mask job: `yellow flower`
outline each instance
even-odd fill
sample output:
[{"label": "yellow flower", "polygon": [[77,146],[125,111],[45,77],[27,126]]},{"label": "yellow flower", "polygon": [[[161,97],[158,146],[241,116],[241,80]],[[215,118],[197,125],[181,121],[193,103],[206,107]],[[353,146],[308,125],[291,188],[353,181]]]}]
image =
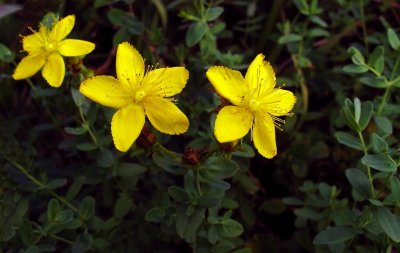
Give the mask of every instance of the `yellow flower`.
[{"label": "yellow flower", "polygon": [[17,66],[13,75],[14,79],[19,80],[28,78],[32,76],[42,69],[42,75],[51,86],[58,87],[62,84],[65,73],[65,64],[62,56],[72,57],[85,55],[89,53],[95,48],[95,44],[83,40],[65,39],[65,38],[71,31],[75,22],[75,15],[70,15],[62,19],[55,22],[51,29],[40,23],[39,31],[27,36],[24,36],[22,40],[24,50],[28,53]]},{"label": "yellow flower", "polygon": [[127,41],[118,45],[116,60],[116,65],[117,79],[111,76],[96,76],[86,80],[81,84],[80,89],[81,93],[92,100],[105,106],[116,108],[118,110],[113,116],[111,124],[111,130],[115,146],[119,150],[123,152],[127,151],[140,134],[145,122],[145,114],[154,127],[161,132],[168,134],[180,134],[187,131],[189,124],[189,120],[179,109],[174,103],[172,98],[168,98],[181,92],[185,86],[189,76],[189,72],[183,67],[177,67],[154,69],[150,67],[145,70],[144,62],[140,54]]},{"label": "yellow flower", "polygon": [[219,94],[230,101],[233,105],[226,106],[221,109],[218,114],[215,122],[214,133],[217,140],[222,143],[238,140],[243,137],[252,129],[252,137],[255,147],[261,155],[267,158],[273,158],[277,153],[275,137],[275,126],[279,128],[284,121],[276,116],[289,115],[297,99],[292,92],[278,88],[275,88],[276,80],[275,74],[270,64],[264,60],[264,54],[259,54],[250,65],[244,78],[239,71],[232,70],[226,67],[218,66],[211,67],[206,74],[209,80]]}]

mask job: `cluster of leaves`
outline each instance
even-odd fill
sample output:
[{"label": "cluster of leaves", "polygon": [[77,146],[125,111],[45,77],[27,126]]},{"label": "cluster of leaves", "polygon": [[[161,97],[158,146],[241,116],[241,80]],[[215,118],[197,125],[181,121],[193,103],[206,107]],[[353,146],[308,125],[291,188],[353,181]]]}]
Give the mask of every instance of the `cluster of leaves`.
[{"label": "cluster of leaves", "polygon": [[[400,249],[400,226],[399,221],[400,183],[397,173],[399,162],[398,120],[399,116],[400,52],[398,5],[395,1],[343,0],[321,1],[313,0],[273,1],[221,0],[217,1],[193,0],[164,1],[160,0],[28,1],[21,5],[11,1],[0,1],[0,28],[5,32],[0,35],[0,226],[0,252],[174,252],[181,251],[206,252],[389,252]],[[85,99],[77,90],[81,81],[95,74],[114,75],[115,46],[122,41],[130,41],[146,57],[146,63],[164,66],[186,66],[190,72],[189,82],[177,102],[190,120],[190,128],[184,136],[165,136],[146,125],[133,147],[126,153],[117,152],[112,143],[109,123],[115,110],[100,106]],[[285,85],[297,94],[298,100],[292,117],[288,118],[282,132],[277,132],[278,157],[268,161],[254,154],[249,136],[236,143],[219,144],[212,135],[216,109],[221,103],[217,95],[211,93],[204,74],[208,66],[221,65],[242,71],[258,53],[264,53],[276,71],[279,85]],[[19,34],[25,35],[41,21],[48,22],[49,12],[63,16],[74,13],[77,18],[73,37],[94,42],[97,50],[83,58],[68,58],[65,82],[59,89],[48,88],[40,74],[18,83],[11,78],[16,63],[22,56]]]}]

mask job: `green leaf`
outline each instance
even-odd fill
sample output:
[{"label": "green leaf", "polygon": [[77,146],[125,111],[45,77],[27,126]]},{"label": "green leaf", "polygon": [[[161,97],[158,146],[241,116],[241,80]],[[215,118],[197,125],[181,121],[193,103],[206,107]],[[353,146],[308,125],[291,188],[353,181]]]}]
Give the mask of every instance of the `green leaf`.
[{"label": "green leaf", "polygon": [[221,204],[221,200],[219,197],[208,195],[203,195],[196,199],[196,201],[197,205],[198,205],[205,208],[211,208],[219,206]]},{"label": "green leaf", "polygon": [[86,252],[90,250],[92,246],[93,240],[92,236],[88,233],[82,233],[84,234],[80,234],[73,244],[71,250],[71,252],[76,253],[82,253]]},{"label": "green leaf", "polygon": [[354,238],[360,231],[357,229],[349,227],[342,226],[339,226],[335,227],[329,227],[325,230],[317,234],[313,241],[313,243],[317,245],[326,244],[333,244],[346,241],[347,240]]},{"label": "green leaf", "polygon": [[383,203],[381,201],[374,199],[368,199],[369,202],[375,206],[383,206]]},{"label": "green leaf", "polygon": [[160,152],[155,152],[153,155],[153,160],[157,165],[165,170],[170,173],[177,175],[184,175],[187,171],[188,170],[184,168],[182,164],[182,160],[181,155],[173,152],[172,151],[171,155],[163,151],[158,151]]},{"label": "green leaf", "polygon": [[297,216],[308,219],[313,220],[318,220],[322,219],[322,218],[321,214],[313,210],[306,207],[301,208],[297,209],[294,212]]},{"label": "green leaf", "polygon": [[367,199],[371,197],[371,193],[370,189],[369,180],[367,176],[360,170],[358,169],[350,168],[345,171],[345,174],[348,180],[352,186],[354,190],[359,195],[364,199]]},{"label": "green leaf", "polygon": [[370,120],[372,113],[373,108],[373,104],[371,101],[367,101],[362,103],[361,108],[360,117],[358,123],[361,131],[363,131],[367,126]]},{"label": "green leaf", "polygon": [[361,101],[356,97],[354,100],[354,117],[356,122],[359,123],[361,112]]},{"label": "green leaf", "polygon": [[65,127],[64,129],[66,133],[73,135],[82,135],[86,133],[88,131],[87,128],[81,127],[71,128],[73,127]]},{"label": "green leaf", "polygon": [[222,31],[226,28],[226,24],[223,22],[219,22],[215,24],[211,27],[210,28],[210,33],[215,34],[213,35],[217,34]]},{"label": "green leaf", "polygon": [[123,178],[131,178],[136,177],[142,174],[147,171],[147,168],[139,164],[129,163],[121,163],[121,164],[117,169],[117,175]]},{"label": "green leaf", "polygon": [[140,35],[144,30],[144,24],[140,21],[134,16],[130,15],[127,15],[124,20],[126,31],[131,35]]},{"label": "green leaf", "polygon": [[287,204],[288,205],[300,205],[298,206],[304,205],[304,201],[301,200],[297,198],[293,197],[286,197],[282,199],[283,203]]},{"label": "green leaf", "polygon": [[219,226],[219,234],[224,237],[229,238],[234,238],[239,236],[243,233],[244,229],[242,225],[238,222],[235,220],[228,218],[230,219],[224,219],[221,223],[222,226]]},{"label": "green leaf", "polygon": [[398,178],[394,176],[395,177],[391,177],[390,184],[391,192],[396,202],[400,202],[400,182]]},{"label": "green leaf", "polygon": [[208,230],[207,235],[208,239],[211,244],[215,244],[218,240],[219,239],[218,228],[217,230],[218,226],[217,225],[211,224]]},{"label": "green leaf", "polygon": [[395,215],[392,214],[390,210],[389,210],[385,207],[381,206],[383,207],[377,207],[375,214],[376,218],[378,222],[381,226],[383,230],[392,240],[396,242],[400,242],[400,226],[398,221]]},{"label": "green leaf", "polygon": [[273,198],[271,199],[263,202],[263,203],[260,208],[270,214],[277,215],[283,213],[286,209],[286,204],[281,199],[277,198]]},{"label": "green leaf", "polygon": [[101,149],[98,153],[96,158],[96,162],[99,167],[106,168],[112,166],[115,161],[113,152],[108,149]]},{"label": "green leaf", "polygon": [[382,46],[377,46],[371,54],[368,59],[368,63],[367,64],[378,73],[382,73],[384,68],[384,47]]},{"label": "green leaf", "polygon": [[95,0],[94,5],[95,8],[98,8],[103,6],[106,5],[110,4],[117,1],[118,0]]},{"label": "green leaf", "polygon": [[301,55],[299,56],[298,57],[298,62],[300,67],[305,68],[310,68],[308,67],[312,66],[312,64],[311,60],[306,57],[305,57]]},{"label": "green leaf", "polygon": [[398,50],[400,49],[400,40],[395,32],[392,28],[388,28],[387,33],[389,43],[392,48],[397,51]]},{"label": "green leaf", "polygon": [[324,28],[326,28],[328,26],[327,23],[318,16],[314,15],[309,16],[307,17],[311,20],[310,21]]},{"label": "green leaf", "polygon": [[387,117],[383,116],[376,116],[375,115],[374,120],[379,129],[385,133],[386,134],[391,135],[393,132],[393,127],[391,122]]},{"label": "green leaf", "polygon": [[310,38],[317,37],[327,37],[331,34],[329,32],[324,29],[318,28],[314,28],[310,30],[309,30],[307,34]]},{"label": "green leaf", "polygon": [[188,216],[186,213],[186,209],[182,207],[178,209],[176,220],[176,228],[178,236],[179,236],[184,239],[189,243],[193,241],[197,232],[198,227],[200,226],[204,216],[205,209],[203,208],[199,209],[195,209],[192,215]]},{"label": "green leaf", "polygon": [[95,214],[95,206],[96,202],[94,198],[91,196],[86,196],[80,204],[79,209],[79,213],[82,218],[86,220],[88,220],[92,218]]},{"label": "green leaf", "polygon": [[61,212],[61,207],[58,200],[56,199],[51,199],[49,203],[48,202],[47,219],[50,221],[54,221],[59,212]]},{"label": "green leaf", "polygon": [[83,106],[85,99],[83,95],[76,89],[71,87],[71,94],[74,102],[76,106],[81,107]]},{"label": "green leaf", "polygon": [[19,233],[23,242],[25,246],[30,246],[34,240],[35,239],[34,234],[31,223],[28,219],[25,218],[21,225],[19,229]]},{"label": "green leaf", "polygon": [[386,81],[384,77],[370,76],[365,76],[360,78],[360,82],[368,86],[375,88],[382,88],[380,89],[386,88],[390,86],[390,83]]},{"label": "green leaf", "polygon": [[199,21],[200,22],[195,22],[191,24],[186,34],[186,44],[188,47],[192,47],[198,43],[204,36],[208,28],[208,26],[206,23]]},{"label": "green leaf", "polygon": [[85,183],[86,182],[86,178],[84,176],[80,176],[76,178],[75,178],[74,182],[71,185],[68,190],[66,195],[66,199],[71,201],[72,200],[74,199],[77,194],[78,194],[82,187]]},{"label": "green leaf", "polygon": [[351,64],[349,65],[345,65],[347,66],[343,67],[343,71],[349,73],[363,73],[368,71],[369,70],[368,67],[367,67],[363,65],[359,65]]},{"label": "green leaf", "polygon": [[245,157],[250,158],[255,156],[255,153],[252,147],[251,146],[244,143],[241,143],[233,153],[232,151],[232,155],[240,157]]},{"label": "green leaf", "polygon": [[348,126],[354,130],[358,132],[359,130],[360,132],[360,128],[358,124],[355,120],[354,114],[348,109],[350,108],[343,107],[341,111],[342,117],[343,118],[345,119]]},{"label": "green leaf", "polygon": [[123,10],[116,8],[112,8],[108,11],[107,16],[111,23],[115,25],[120,26],[124,25],[124,19],[126,18],[127,14]]},{"label": "green leaf", "polygon": [[355,47],[350,47],[348,50],[349,55],[350,55],[352,60],[354,64],[359,65],[364,65],[365,63],[365,59],[364,57],[359,50]]},{"label": "green leaf", "polygon": [[377,153],[387,153],[388,149],[388,145],[384,139],[378,135],[374,133],[371,136],[370,141],[371,139],[371,143],[373,150]]},{"label": "green leaf", "polygon": [[80,143],[76,145],[76,147],[78,150],[85,151],[92,151],[98,148],[97,147],[94,143]]},{"label": "green leaf", "polygon": [[199,171],[203,174],[208,178],[214,180],[218,180],[227,178],[231,177],[236,174],[236,173],[239,169],[239,167],[234,161],[230,160],[229,161],[218,157],[209,157],[202,165],[202,169]]},{"label": "green leaf", "polygon": [[387,155],[379,154],[377,155],[367,155],[363,156],[361,160],[362,164],[363,164],[377,170],[385,172],[394,172],[397,170],[397,166],[395,162]]},{"label": "green leaf", "polygon": [[168,192],[171,197],[176,201],[186,203],[190,198],[187,192],[183,188],[176,186],[171,186],[168,188]]},{"label": "green leaf", "polygon": [[118,199],[114,208],[114,211],[113,216],[117,219],[121,219],[126,216],[129,212],[133,205],[133,202],[131,198],[126,193],[122,193],[120,197]]},{"label": "green leaf", "polygon": [[3,61],[7,63],[11,63],[14,59],[15,58],[15,54],[8,48],[4,45],[5,44],[0,43],[0,61]]},{"label": "green leaf", "polygon": [[286,44],[298,41],[299,41],[303,38],[300,35],[296,34],[287,34],[282,36],[278,39],[278,43],[281,44]]},{"label": "green leaf", "polygon": [[145,216],[145,220],[151,222],[162,223],[164,220],[165,215],[166,215],[164,210],[163,208],[155,207],[146,212]]},{"label": "green leaf", "polygon": [[357,138],[346,132],[337,132],[336,131],[335,136],[339,143],[340,143],[348,147],[358,150],[363,151],[364,149],[361,143]]},{"label": "green leaf", "polygon": [[67,183],[67,179],[63,178],[58,178],[60,179],[56,179],[52,180],[46,184],[46,188],[51,190],[59,188],[63,186]]},{"label": "green leaf", "polygon": [[224,8],[217,6],[215,7],[213,7],[207,10],[205,17],[206,21],[212,21],[216,19],[221,15],[224,10]]},{"label": "green leaf", "polygon": [[117,30],[113,37],[113,46],[117,47],[118,45],[119,44],[125,41],[129,40],[128,28],[124,26]]}]

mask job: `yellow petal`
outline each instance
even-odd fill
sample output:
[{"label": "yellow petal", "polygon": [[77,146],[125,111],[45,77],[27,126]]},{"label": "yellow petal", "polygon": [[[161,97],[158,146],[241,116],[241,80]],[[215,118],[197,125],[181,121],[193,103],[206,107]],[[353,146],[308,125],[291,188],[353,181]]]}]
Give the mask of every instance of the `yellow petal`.
[{"label": "yellow petal", "polygon": [[127,151],[138,137],[144,125],[145,121],[145,116],[143,107],[136,104],[129,104],[129,105],[118,110],[114,115],[112,119],[111,126],[111,130],[114,143],[117,149],[123,152]]},{"label": "yellow petal", "polygon": [[164,98],[156,96],[147,96],[143,101],[144,108],[147,116],[152,125],[159,131],[163,133],[174,135],[179,134],[186,132],[189,126],[189,121],[185,114],[174,104],[170,101]]},{"label": "yellow petal", "polygon": [[28,78],[32,76],[36,73],[42,68],[45,63],[46,59],[46,56],[42,54],[38,54],[40,55],[29,55],[23,58],[17,66],[14,73],[12,77],[16,80],[19,80]]},{"label": "yellow petal", "polygon": [[137,50],[131,45],[127,42],[122,42],[124,43],[119,44],[117,51],[116,60],[116,67],[117,77],[121,82],[132,90],[138,87],[143,78],[144,74],[144,62],[141,56]]},{"label": "yellow petal", "polygon": [[120,81],[110,76],[97,76],[90,78],[83,81],[80,87],[80,92],[87,97],[92,100],[105,106],[112,107],[117,109],[122,108],[132,102],[131,97],[129,92],[126,87],[121,84]]},{"label": "yellow petal", "polygon": [[45,53],[44,47],[45,39],[42,33],[38,32],[27,36],[24,36],[22,40],[23,45],[23,49],[31,54],[31,55],[36,54]]},{"label": "yellow petal", "polygon": [[277,155],[277,150],[275,136],[275,129],[273,121],[271,117],[267,113],[259,112],[255,116],[255,122],[253,130],[253,138],[254,144],[259,153],[263,156],[270,159]]},{"label": "yellow petal", "polygon": [[74,26],[75,21],[75,17],[74,15],[70,15],[54,23],[49,35],[49,41],[52,42],[60,41],[62,40],[70,33]]},{"label": "yellow petal", "polygon": [[164,97],[168,97],[180,93],[185,86],[187,82],[189,75],[188,70],[183,67],[173,67],[169,68],[162,68],[153,70],[148,72],[145,76],[142,83],[143,90],[148,93]]},{"label": "yellow petal", "polygon": [[52,53],[54,54],[50,54],[47,58],[47,61],[42,71],[42,75],[46,80],[52,87],[60,87],[63,81],[65,74],[65,64],[63,59],[62,56],[57,53]]},{"label": "yellow petal", "polygon": [[207,77],[213,86],[217,91],[221,95],[227,99],[232,103],[236,105],[240,105],[246,100],[247,92],[247,85],[242,75],[239,71],[232,70],[228,68],[221,66],[214,66],[209,69],[206,73]]},{"label": "yellow petal", "polygon": [[58,44],[58,49],[60,54],[64,56],[70,57],[86,55],[87,54],[94,50],[95,46],[95,44],[87,41],[81,40],[70,39],[66,39],[64,40]]},{"label": "yellow petal", "polygon": [[247,83],[249,87],[250,92],[256,96],[263,96],[275,87],[276,80],[275,73],[268,61],[264,61],[265,56],[259,53],[250,65],[246,73],[245,78]]},{"label": "yellow petal", "polygon": [[296,101],[296,98],[292,92],[287,90],[279,89],[274,89],[265,96],[260,99],[260,102],[262,110],[266,111],[271,114],[275,116],[283,116],[288,114],[292,109]]},{"label": "yellow petal", "polygon": [[215,126],[214,133],[217,140],[222,143],[237,140],[243,137],[247,134],[251,127],[253,122],[253,116],[251,112],[247,109],[242,107],[236,106],[224,106],[219,112],[216,118],[215,122]]}]

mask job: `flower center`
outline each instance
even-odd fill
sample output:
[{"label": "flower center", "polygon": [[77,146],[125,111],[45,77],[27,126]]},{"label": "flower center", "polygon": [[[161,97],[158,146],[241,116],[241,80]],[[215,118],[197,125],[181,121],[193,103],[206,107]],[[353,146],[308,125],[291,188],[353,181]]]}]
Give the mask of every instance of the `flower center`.
[{"label": "flower center", "polygon": [[48,52],[50,52],[54,50],[55,48],[55,47],[53,43],[46,42],[44,48],[45,46],[45,50]]},{"label": "flower center", "polygon": [[260,106],[260,104],[257,100],[253,99],[252,98],[249,102],[249,106],[251,110],[252,111],[254,112],[258,110]]},{"label": "flower center", "polygon": [[140,90],[136,92],[135,95],[135,100],[136,102],[140,102],[144,97],[146,94],[144,90]]}]

